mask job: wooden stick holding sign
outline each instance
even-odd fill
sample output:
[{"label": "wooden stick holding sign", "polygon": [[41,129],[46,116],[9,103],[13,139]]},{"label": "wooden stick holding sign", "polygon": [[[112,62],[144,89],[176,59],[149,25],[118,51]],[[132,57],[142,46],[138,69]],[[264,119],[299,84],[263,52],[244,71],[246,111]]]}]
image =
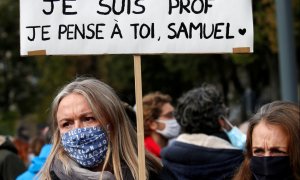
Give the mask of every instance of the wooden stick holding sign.
[{"label": "wooden stick holding sign", "polygon": [[139,178],[137,178],[143,180],[147,178],[145,178],[145,158],[144,139],[144,127],[143,114],[142,95],[142,87],[141,68],[141,56],[139,55],[135,55],[134,58],[134,66],[135,84],[135,88],[136,104],[137,124],[137,128],[138,148],[138,154],[139,174]]}]

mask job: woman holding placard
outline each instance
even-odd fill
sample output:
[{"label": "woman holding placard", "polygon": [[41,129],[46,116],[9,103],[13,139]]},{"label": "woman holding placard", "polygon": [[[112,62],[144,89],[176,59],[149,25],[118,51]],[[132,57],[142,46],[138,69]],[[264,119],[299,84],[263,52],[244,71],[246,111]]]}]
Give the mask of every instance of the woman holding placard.
[{"label": "woman holding placard", "polygon": [[[41,179],[101,179],[109,180],[138,179],[137,137],[136,133],[129,120],[122,103],[111,87],[98,80],[90,78],[79,78],[65,86],[56,96],[52,104],[52,116],[54,133],[53,140],[53,148],[40,175]],[[166,169],[163,169],[161,164],[158,159],[146,152],[146,179],[167,179],[170,174]]]}]

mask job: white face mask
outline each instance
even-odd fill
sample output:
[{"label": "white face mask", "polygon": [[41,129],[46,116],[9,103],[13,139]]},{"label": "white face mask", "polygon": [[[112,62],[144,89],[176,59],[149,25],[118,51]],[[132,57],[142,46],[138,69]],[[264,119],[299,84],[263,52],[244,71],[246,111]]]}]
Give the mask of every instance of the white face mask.
[{"label": "white face mask", "polygon": [[180,129],[180,127],[176,120],[177,119],[171,119],[167,120],[156,120],[159,122],[165,124],[165,128],[162,130],[156,130],[156,132],[157,132],[165,137],[165,138],[170,139],[175,137],[179,135]]}]

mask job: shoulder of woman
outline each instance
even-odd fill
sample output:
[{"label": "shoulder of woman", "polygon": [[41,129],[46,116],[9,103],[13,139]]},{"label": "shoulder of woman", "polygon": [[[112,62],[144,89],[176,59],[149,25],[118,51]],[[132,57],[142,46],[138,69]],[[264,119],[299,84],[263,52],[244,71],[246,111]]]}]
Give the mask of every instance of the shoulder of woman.
[{"label": "shoulder of woman", "polygon": [[158,172],[152,171],[150,171],[149,174],[149,180],[177,180],[176,176],[166,167],[164,167],[166,166],[162,167],[161,171],[157,173]]}]

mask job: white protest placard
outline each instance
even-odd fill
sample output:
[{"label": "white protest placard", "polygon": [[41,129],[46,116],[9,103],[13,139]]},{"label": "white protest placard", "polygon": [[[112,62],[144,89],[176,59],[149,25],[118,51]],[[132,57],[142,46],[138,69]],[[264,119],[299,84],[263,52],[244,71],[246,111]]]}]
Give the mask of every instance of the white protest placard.
[{"label": "white protest placard", "polygon": [[39,53],[46,55],[68,55],[91,54],[150,54],[173,53],[221,53],[244,52],[253,52],[253,25],[251,0],[38,0],[20,0],[20,27],[21,55],[29,55]]}]

